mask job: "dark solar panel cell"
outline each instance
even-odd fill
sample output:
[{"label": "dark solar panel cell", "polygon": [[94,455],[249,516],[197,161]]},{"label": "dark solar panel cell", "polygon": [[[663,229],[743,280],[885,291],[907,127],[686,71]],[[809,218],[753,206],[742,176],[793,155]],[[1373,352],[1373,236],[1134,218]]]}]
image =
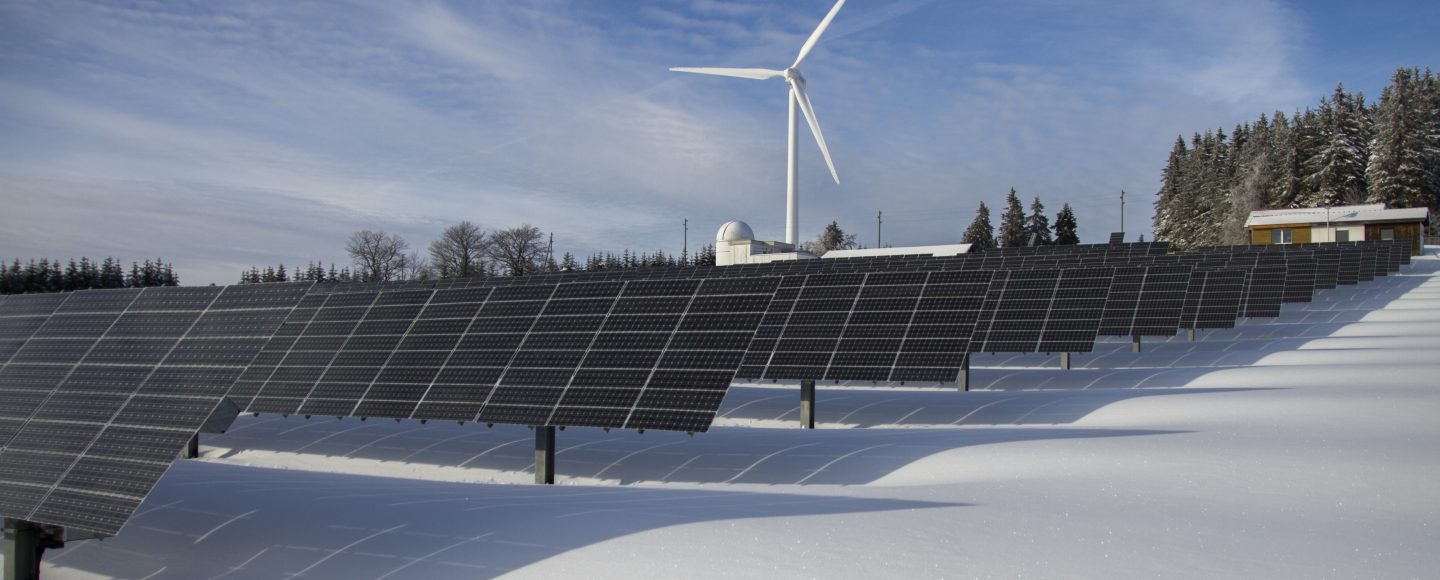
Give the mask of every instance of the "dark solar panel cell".
[{"label": "dark solar panel cell", "polygon": [[553,405],[536,406],[522,405],[498,404],[493,403],[487,405],[480,411],[476,420],[480,422],[526,425],[544,425],[549,420],[553,410]]},{"label": "dark solar panel cell", "polygon": [[537,285],[535,286],[513,286],[496,288],[490,293],[489,303],[515,301],[546,301],[558,286],[546,285]]},{"label": "dark solar panel cell", "polygon": [[679,431],[702,432],[707,431],[715,415],[714,411],[697,411],[699,412],[635,408],[623,426],[629,429],[653,429]]},{"label": "dark solar panel cell", "polygon": [[143,498],[103,494],[61,489],[52,492],[28,519],[66,527],[90,530],[112,535],[119,532],[128,517],[139,505]]},{"label": "dark solar panel cell", "polygon": [[129,305],[127,309],[130,312],[190,311],[198,311],[206,309],[216,297],[223,291],[224,287],[199,286],[201,287],[155,287],[145,288]]},{"label": "dark solar panel cell", "polygon": [[481,303],[488,299],[492,289],[487,287],[467,287],[469,288],[437,289],[430,300],[430,306],[433,308],[440,305],[463,303]]},{"label": "dark solar panel cell", "polygon": [[119,317],[119,312],[112,313],[83,313],[51,316],[43,325],[39,324],[40,320],[36,319],[34,327],[30,328],[31,336],[38,338],[99,338]]},{"label": "dark solar panel cell", "polygon": [[539,333],[550,332],[583,332],[592,333],[598,330],[606,322],[606,317],[602,315],[594,316],[542,316],[536,320],[530,331]]},{"label": "dark solar panel cell", "polygon": [[623,282],[598,282],[594,283],[588,283],[566,284],[556,287],[551,299],[555,300],[570,299],[608,299],[607,304],[619,295],[624,286]]},{"label": "dark solar panel cell", "polygon": [[12,356],[12,363],[74,364],[79,362],[91,348],[95,344],[93,340],[81,339],[37,339],[31,340]]},{"label": "dark solar panel cell", "polygon": [[60,482],[60,489],[78,492],[89,492],[97,494],[123,494],[139,497],[144,497],[169,466],[169,461],[159,462],[142,461],[131,459],[117,459],[88,456],[80,458]]},{"label": "dark solar panel cell", "polygon": [[89,456],[160,462],[167,462],[175,459],[175,451],[181,448],[190,438],[190,434],[183,431],[109,425],[94,439],[87,453]]},{"label": "dark solar panel cell", "polygon": [[54,293],[52,294],[25,294],[8,296],[3,304],[0,304],[0,317],[25,316],[47,316],[55,312],[68,298],[88,293]]}]

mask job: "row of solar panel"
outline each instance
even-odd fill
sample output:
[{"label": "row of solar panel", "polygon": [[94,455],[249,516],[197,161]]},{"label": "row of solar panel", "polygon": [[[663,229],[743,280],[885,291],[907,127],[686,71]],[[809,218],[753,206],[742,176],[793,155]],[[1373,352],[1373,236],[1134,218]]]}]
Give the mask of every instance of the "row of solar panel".
[{"label": "row of solar panel", "polygon": [[[849,377],[949,381],[966,352],[994,350],[1087,350],[1104,320],[1149,319],[1142,306],[1173,315],[1173,284],[1179,273],[1157,265],[1115,276],[1110,269],[944,271],[821,275],[792,279],[727,278],[428,289],[398,284],[387,291],[329,285],[282,284],[217,288],[163,288],[7,297],[0,304],[0,514],[105,533],[117,532],[179,450],[226,395],[255,411],[688,430],[706,429],[735,371],[772,341],[762,374],[808,378]],[[1243,258],[1233,259],[1252,268],[1201,270],[1201,293],[1187,292],[1180,315],[1200,323],[1225,313],[1210,291],[1242,279],[1242,300],[1277,307],[1289,280]],[[935,265],[935,260],[888,262],[907,269]],[[777,326],[775,336],[754,332],[764,323]],[[1138,295],[1108,307],[1111,297]],[[1230,325],[1242,306],[1228,309]]]}]

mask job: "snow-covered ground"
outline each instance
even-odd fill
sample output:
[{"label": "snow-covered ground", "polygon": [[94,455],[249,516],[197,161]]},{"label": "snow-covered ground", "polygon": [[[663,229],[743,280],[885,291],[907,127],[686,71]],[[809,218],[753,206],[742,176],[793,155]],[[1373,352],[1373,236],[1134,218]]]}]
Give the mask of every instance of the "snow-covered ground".
[{"label": "snow-covered ground", "polygon": [[1280,319],[1245,321],[1233,330],[1202,332],[1200,342],[1147,340],[1143,353],[1131,353],[1129,341],[1104,341],[1066,372],[1047,356],[980,356],[969,393],[931,386],[820,385],[819,430],[797,430],[798,394],[792,385],[747,385],[734,387],[713,430],[695,435],[573,429],[559,433],[558,486],[532,486],[533,436],[526,428],[244,416],[227,435],[208,437],[203,460],[178,462],[119,536],[46,553],[46,578],[409,578],[490,576],[638,578],[717,577],[1181,577],[1402,578],[1440,575],[1440,263],[1430,250],[1395,276],[1320,293],[1312,304],[1287,304]]}]

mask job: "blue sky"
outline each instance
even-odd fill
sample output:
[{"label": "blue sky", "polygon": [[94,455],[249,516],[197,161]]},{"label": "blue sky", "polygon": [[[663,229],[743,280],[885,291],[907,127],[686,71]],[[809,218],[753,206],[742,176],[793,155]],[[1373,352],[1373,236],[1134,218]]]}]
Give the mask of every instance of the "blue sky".
[{"label": "blue sky", "polygon": [[[828,0],[549,0],[469,2],[156,2],[122,3],[8,0],[0,8],[0,257],[161,256],[174,262],[185,283],[230,282],[251,265],[344,261],[343,239],[360,228],[392,230],[422,250],[444,226],[464,218],[490,228],[529,223],[554,232],[558,252],[680,250],[682,218],[691,220],[690,246],[701,246],[728,219],[743,219],[767,240],[784,237],[785,83],[677,74],[669,66],[785,67],[832,3]],[[809,135],[801,143],[801,230],[808,239],[833,219],[873,246],[876,210],[884,210],[887,245],[955,243],[981,200],[996,206],[1010,187],[1044,200],[1051,215],[1066,201],[1077,209],[1082,240],[1097,241],[1119,226],[1118,190],[1127,190],[1127,230],[1146,233],[1163,160],[1176,135],[1252,120],[1259,112],[1305,108],[1340,82],[1375,98],[1396,66],[1435,66],[1440,5],[1432,2],[1182,2],[850,0],[804,67],[808,88],[843,183],[833,184]]]}]

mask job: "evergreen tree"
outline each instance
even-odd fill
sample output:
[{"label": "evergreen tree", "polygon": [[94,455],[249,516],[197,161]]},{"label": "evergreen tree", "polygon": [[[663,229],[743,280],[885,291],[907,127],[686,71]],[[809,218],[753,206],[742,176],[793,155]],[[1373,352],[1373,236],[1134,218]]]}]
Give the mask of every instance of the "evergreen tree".
[{"label": "evergreen tree", "polygon": [[1077,233],[1077,227],[1075,215],[1069,204],[1065,203],[1060,211],[1057,215],[1055,222],[1055,239],[1053,243],[1063,245],[1072,245],[1080,243]]},{"label": "evergreen tree", "polygon": [[1367,122],[1360,117],[1364,114],[1363,96],[1356,98],[1345,92],[1342,86],[1337,86],[1332,98],[1322,99],[1318,113],[1319,125],[1316,130],[1315,148],[1305,163],[1307,188],[1312,195],[1304,203],[1310,207],[1338,206],[1362,202],[1365,197],[1365,168],[1368,155]]},{"label": "evergreen tree", "polygon": [[1392,84],[1383,90],[1377,114],[1376,133],[1366,177],[1370,188],[1367,200],[1373,203],[1385,203],[1392,207],[1434,207],[1436,193],[1434,176],[1427,171],[1427,154],[1435,155],[1432,131],[1435,121],[1426,118],[1424,86],[1416,69],[1398,69],[1392,79]]},{"label": "evergreen tree", "polygon": [[1028,243],[1031,238],[1035,239],[1035,245],[1049,245],[1054,243],[1052,236],[1048,217],[1044,214],[1045,208],[1037,195],[1030,206],[1030,213],[1026,221],[1026,238]]},{"label": "evergreen tree", "polygon": [[839,249],[852,249],[857,246],[855,234],[846,234],[838,225],[838,221],[831,221],[815,240],[802,244],[800,249],[816,256],[822,256],[831,251]]},{"label": "evergreen tree", "polygon": [[102,264],[101,269],[102,283],[101,288],[122,288],[126,287],[126,281],[124,275],[123,267],[119,261],[112,257],[107,257]]},{"label": "evergreen tree", "polygon": [[1001,217],[1001,222],[996,241],[1000,247],[1017,247],[1026,245],[1027,241],[1026,223],[1024,211],[1015,189],[1011,188],[1006,199],[1006,208]]},{"label": "evergreen tree", "polygon": [[714,266],[716,262],[716,251],[714,245],[708,244],[696,252],[694,263],[697,266]]},{"label": "evergreen tree", "polygon": [[[1182,205],[1190,203],[1186,198],[1187,189],[1184,187],[1186,162],[1189,157],[1189,151],[1183,137],[1177,137],[1167,162],[1167,166],[1162,172],[1162,184],[1155,203],[1155,212],[1152,227],[1158,239],[1167,240],[1178,236],[1180,231],[1184,226],[1183,219],[1186,212],[1182,210]],[[1060,216],[1056,216],[1056,244],[1062,244],[1060,233]]]},{"label": "evergreen tree", "polygon": [[77,284],[81,276],[79,271],[79,267],[73,258],[71,258],[64,272],[61,288],[64,291],[72,291],[77,289]]},{"label": "evergreen tree", "polygon": [[981,202],[977,210],[976,216],[963,234],[962,243],[971,244],[970,252],[979,251],[996,247],[994,230],[990,220],[990,211],[984,202]]}]

